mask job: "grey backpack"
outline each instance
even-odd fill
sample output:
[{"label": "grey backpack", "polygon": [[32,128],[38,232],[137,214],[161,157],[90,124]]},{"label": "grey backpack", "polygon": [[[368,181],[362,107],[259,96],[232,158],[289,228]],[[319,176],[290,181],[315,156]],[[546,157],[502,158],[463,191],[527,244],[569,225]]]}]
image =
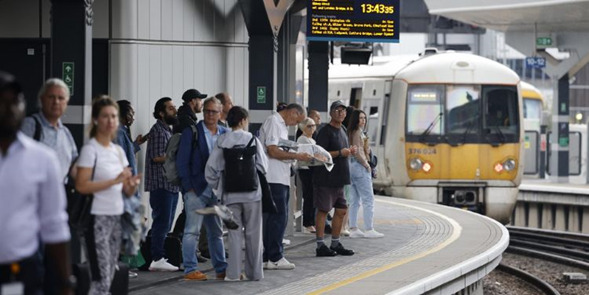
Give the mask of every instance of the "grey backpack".
[{"label": "grey backpack", "polygon": [[[178,172],[176,164],[176,158],[180,143],[182,133],[177,133],[172,135],[166,146],[166,152],[165,150],[166,157],[165,161],[163,165],[164,171],[164,176],[167,181],[172,184],[177,186],[181,184],[181,181]],[[189,127],[192,129],[193,135],[191,154],[197,146],[198,133],[197,128],[194,124]]]}]

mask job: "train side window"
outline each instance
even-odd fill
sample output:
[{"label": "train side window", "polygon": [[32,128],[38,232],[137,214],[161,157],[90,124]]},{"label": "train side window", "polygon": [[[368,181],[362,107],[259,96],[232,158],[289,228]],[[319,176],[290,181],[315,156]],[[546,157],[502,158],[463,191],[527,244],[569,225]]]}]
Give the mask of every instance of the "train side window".
[{"label": "train side window", "polygon": [[429,135],[440,135],[444,129],[444,120],[442,119],[440,114],[444,111],[442,104],[442,100],[444,85],[413,85],[408,88],[407,120],[406,129],[407,135],[421,135],[427,130]]},{"label": "train side window", "polygon": [[536,99],[525,98],[523,99],[524,105],[523,103],[524,110],[523,114],[525,119],[541,119],[542,109],[542,103],[541,101]]},{"label": "train side window", "polygon": [[390,99],[390,94],[386,93],[384,97],[383,106],[381,126],[380,131],[381,129],[380,143],[379,143],[382,147],[386,141],[386,134],[389,111]]}]

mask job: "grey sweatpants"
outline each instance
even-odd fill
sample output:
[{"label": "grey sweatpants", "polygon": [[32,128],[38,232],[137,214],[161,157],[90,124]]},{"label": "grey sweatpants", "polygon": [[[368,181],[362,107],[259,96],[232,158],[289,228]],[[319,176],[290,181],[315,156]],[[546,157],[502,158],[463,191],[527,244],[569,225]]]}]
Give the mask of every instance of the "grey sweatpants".
[{"label": "grey sweatpants", "polygon": [[111,216],[107,215],[94,215],[94,233],[96,248],[97,260],[101,277],[100,281],[92,281],[90,293],[98,295],[109,294],[110,289],[118,259],[121,245],[121,215],[115,215]]},{"label": "grey sweatpants", "polygon": [[228,241],[229,245],[228,254],[228,266],[226,270],[226,277],[233,279],[239,279],[242,269],[242,250],[243,238],[245,235],[245,258],[244,273],[249,280],[259,280],[263,278],[263,264],[262,216],[262,208],[261,201],[253,202],[230,204],[226,206],[232,211],[239,228],[235,230],[229,230],[228,235]]}]

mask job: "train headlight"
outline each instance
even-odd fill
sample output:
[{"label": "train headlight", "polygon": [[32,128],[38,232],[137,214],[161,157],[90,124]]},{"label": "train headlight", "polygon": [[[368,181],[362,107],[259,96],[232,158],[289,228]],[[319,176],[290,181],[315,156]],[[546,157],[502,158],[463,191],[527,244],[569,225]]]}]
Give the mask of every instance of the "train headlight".
[{"label": "train headlight", "polygon": [[423,171],[427,173],[431,170],[432,167],[430,163],[426,162],[422,165],[422,167]]},{"label": "train headlight", "polygon": [[514,170],[516,166],[515,160],[511,159],[506,159],[508,160],[504,161],[502,165],[504,170],[509,172]]},{"label": "train headlight", "polygon": [[414,159],[411,159],[409,165],[410,163],[410,167],[412,170],[419,171],[421,168],[422,170],[423,163],[420,159],[416,158],[412,158]]}]

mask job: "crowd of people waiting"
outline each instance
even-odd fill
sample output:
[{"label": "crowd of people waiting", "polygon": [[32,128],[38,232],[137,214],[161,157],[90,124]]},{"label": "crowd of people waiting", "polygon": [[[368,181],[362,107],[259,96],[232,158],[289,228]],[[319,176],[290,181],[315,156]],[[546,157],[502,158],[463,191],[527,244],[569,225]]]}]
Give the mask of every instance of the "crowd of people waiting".
[{"label": "crowd of people waiting", "polygon": [[[129,201],[140,202],[139,184],[143,179],[152,212],[150,243],[151,261],[146,261],[151,271],[178,271],[178,267],[170,263],[164,248],[164,242],[174,223],[179,194],[182,193],[184,209],[176,221],[176,228],[180,228],[185,279],[200,281],[210,279],[199,270],[198,263],[210,258],[218,279],[228,281],[259,280],[264,277],[263,270],[294,269],[295,265],[284,257],[283,241],[288,219],[289,194],[294,162],[303,194],[303,224],[307,232],[316,233],[316,256],[354,255],[354,251],[343,246],[339,235],[348,235],[352,238],[376,238],[384,236],[373,227],[374,199],[372,185],[371,151],[365,134],[366,114],[339,101],[332,103],[329,109],[330,121],[322,126],[319,111],[311,110],[307,118],[305,108],[296,103],[279,105],[277,111],[265,120],[256,136],[248,132],[249,114],[243,107],[234,105],[228,92],[209,97],[195,89],[188,89],[182,96],[183,104],[177,110],[171,98],[163,97],[156,102],[153,113],[156,122],[145,136],[140,134],[133,140],[130,128],[134,121],[135,111],[130,102],[103,95],[95,98],[92,104],[89,140],[79,153],[72,135],[60,120],[66,110],[70,95],[67,85],[59,79],[47,80],[39,91],[41,111],[26,118],[22,90],[11,75],[0,72],[0,186],[2,206],[0,210],[0,236],[11,237],[0,242],[0,285],[20,281],[25,294],[36,294],[41,288],[40,265],[51,265],[55,283],[46,288],[54,288],[63,294],[71,294],[71,257],[76,261],[78,253],[70,253],[68,241],[75,236],[68,226],[64,181],[74,178],[74,186],[79,194],[93,194],[90,227],[84,238],[94,278],[90,289],[92,294],[108,294],[118,261],[122,255],[139,255],[137,243],[122,247],[123,242],[134,238],[126,236],[121,215],[129,210]],[[263,184],[244,190],[235,189],[226,162],[227,149],[250,150],[257,175],[265,178],[275,210],[264,213],[262,208]],[[288,126],[298,126],[297,142],[301,144],[317,144],[330,153],[334,165],[330,172],[323,166],[301,165],[312,161],[315,155],[287,151],[281,147],[281,142],[288,139]],[[237,228],[228,230],[228,250],[225,254],[222,219],[216,214],[202,214],[203,209],[212,209],[222,203],[232,212]],[[178,181],[171,181],[164,170],[172,137],[176,136],[178,147],[175,162]],[[136,154],[147,141],[144,175],[138,171]],[[324,238],[329,212],[333,212],[330,247],[325,244]],[[357,220],[360,203],[363,207],[364,233],[359,229]],[[241,245],[245,243],[245,257]]]}]

